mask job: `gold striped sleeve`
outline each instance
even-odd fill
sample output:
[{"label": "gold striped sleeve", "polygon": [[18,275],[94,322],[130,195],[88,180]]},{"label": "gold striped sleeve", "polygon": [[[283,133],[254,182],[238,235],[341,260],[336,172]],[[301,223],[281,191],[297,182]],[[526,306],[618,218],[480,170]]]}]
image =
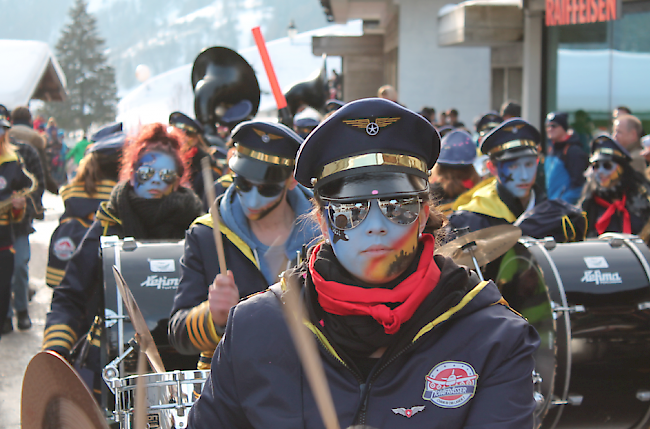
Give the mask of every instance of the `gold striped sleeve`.
[{"label": "gold striped sleeve", "polygon": [[46,273],[46,283],[49,285],[58,286],[62,280],[64,276],[65,272],[65,270],[63,270],[51,267],[48,267]]},{"label": "gold striped sleeve", "polygon": [[199,359],[197,363],[197,369],[200,370],[210,370],[211,368],[211,362],[214,352],[214,350],[210,351],[206,351],[202,352]]},{"label": "gold striped sleeve", "polygon": [[42,345],[43,350],[56,346],[60,346],[65,348],[71,350],[77,340],[77,336],[73,329],[67,325],[63,324],[57,324],[49,327],[44,331],[43,346]]},{"label": "gold striped sleeve", "polygon": [[186,324],[189,337],[193,345],[200,350],[214,350],[221,338],[216,334],[216,330],[210,314],[208,301],[205,301],[200,304],[189,311],[186,320]]}]

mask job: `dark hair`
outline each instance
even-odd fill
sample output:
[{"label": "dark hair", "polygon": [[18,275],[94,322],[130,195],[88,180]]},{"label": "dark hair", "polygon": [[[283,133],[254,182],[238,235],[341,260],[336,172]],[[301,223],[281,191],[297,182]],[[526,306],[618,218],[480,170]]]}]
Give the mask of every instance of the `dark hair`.
[{"label": "dark hair", "polygon": [[93,152],[84,156],[80,162],[77,174],[72,181],[73,184],[79,184],[83,185],[85,191],[88,195],[92,195],[96,193],[97,189],[96,185],[101,181],[107,179],[117,181],[118,177],[119,156],[109,156],[103,155],[98,152]]},{"label": "dark hair", "polygon": [[434,115],[436,111],[435,112],[435,108],[431,107],[423,107],[420,113],[426,119],[430,121],[431,121],[431,115]]},{"label": "dark hair", "polygon": [[13,123],[31,124],[32,116],[29,110],[26,106],[20,106],[15,108],[12,112],[11,117]]},{"label": "dark hair", "polygon": [[509,100],[502,104],[500,112],[500,116],[521,117],[521,105],[516,102]]},{"label": "dark hair", "polygon": [[474,185],[480,182],[480,178],[473,165],[461,166],[451,166],[440,164],[435,164],[432,170],[432,175],[438,178],[437,182],[440,186],[448,198],[456,198],[467,190],[467,189],[462,182],[471,179]]},{"label": "dark hair", "polygon": [[458,114],[458,111],[454,108],[448,110],[447,114],[451,116],[456,116],[457,118]]},{"label": "dark hair", "polygon": [[160,123],[153,123],[144,126],[136,136],[128,141],[123,150],[122,164],[120,174],[120,179],[127,181],[131,179],[137,163],[138,159],[147,152],[156,151],[168,154],[174,158],[177,168],[178,175],[181,179],[180,184],[188,184],[190,171],[186,152],[182,150],[183,134],[173,127],[168,127]]},{"label": "dark hair", "polygon": [[632,113],[631,109],[629,107],[623,105],[616,107],[615,111],[616,110],[618,110],[620,114],[620,111],[624,111],[625,112],[629,115],[633,114]]}]

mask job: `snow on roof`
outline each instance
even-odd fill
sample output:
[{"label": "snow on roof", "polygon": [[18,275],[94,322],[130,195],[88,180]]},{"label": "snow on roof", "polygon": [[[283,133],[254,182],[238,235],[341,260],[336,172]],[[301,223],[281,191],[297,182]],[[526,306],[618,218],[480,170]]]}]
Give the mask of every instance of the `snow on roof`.
[{"label": "snow on roof", "polygon": [[0,40],[0,104],[5,105],[9,110],[21,105],[27,105],[32,98],[59,100],[65,97],[66,80],[64,74],[54,56],[46,43],[38,41],[14,40]]},{"label": "snow on roof", "polygon": [[[188,64],[153,77],[124,96],[118,105],[118,121],[123,122],[126,130],[133,130],[143,124],[154,122],[166,123],[171,112],[180,111],[194,118],[194,96],[190,77],[193,64]],[[292,41],[287,37],[267,42],[267,46],[281,89],[285,92],[295,83],[307,80],[322,69],[323,59],[312,54],[312,36],[362,36],[362,21],[356,20],[345,24],[334,25],[298,34]],[[239,51],[255,71],[261,89],[261,98],[258,116],[268,115],[277,108],[257,47],[253,46]],[[340,73],[341,69],[341,57],[327,57],[327,73],[333,69]]]}]

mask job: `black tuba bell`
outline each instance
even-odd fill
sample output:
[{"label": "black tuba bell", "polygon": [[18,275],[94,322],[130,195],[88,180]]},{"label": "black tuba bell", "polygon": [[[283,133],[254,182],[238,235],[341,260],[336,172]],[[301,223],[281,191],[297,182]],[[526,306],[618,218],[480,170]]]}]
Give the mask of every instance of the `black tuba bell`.
[{"label": "black tuba bell", "polygon": [[310,80],[294,84],[285,94],[286,101],[292,115],[296,115],[298,108],[302,105],[308,105],[319,111],[323,111],[329,94],[326,66],[326,61],[324,59],[322,68],[317,76]]},{"label": "black tuba bell", "polygon": [[216,135],[216,124],[226,125],[231,128],[241,121],[251,118],[257,113],[260,101],[260,88],[254,71],[247,61],[236,52],[226,47],[210,47],[201,52],[194,62],[191,78],[195,96],[195,113],[197,120],[204,126],[206,135]]}]

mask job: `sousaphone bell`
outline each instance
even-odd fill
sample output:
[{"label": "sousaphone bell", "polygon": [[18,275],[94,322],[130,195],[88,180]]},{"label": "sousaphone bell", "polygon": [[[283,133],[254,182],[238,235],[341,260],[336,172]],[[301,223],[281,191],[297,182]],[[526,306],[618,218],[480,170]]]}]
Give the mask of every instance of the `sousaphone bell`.
[{"label": "sousaphone bell", "polygon": [[301,105],[308,105],[319,111],[323,112],[328,96],[328,85],[326,63],[326,59],[324,56],[323,61],[323,65],[318,75],[309,80],[294,84],[285,94],[286,101],[292,115],[295,115]]}]

